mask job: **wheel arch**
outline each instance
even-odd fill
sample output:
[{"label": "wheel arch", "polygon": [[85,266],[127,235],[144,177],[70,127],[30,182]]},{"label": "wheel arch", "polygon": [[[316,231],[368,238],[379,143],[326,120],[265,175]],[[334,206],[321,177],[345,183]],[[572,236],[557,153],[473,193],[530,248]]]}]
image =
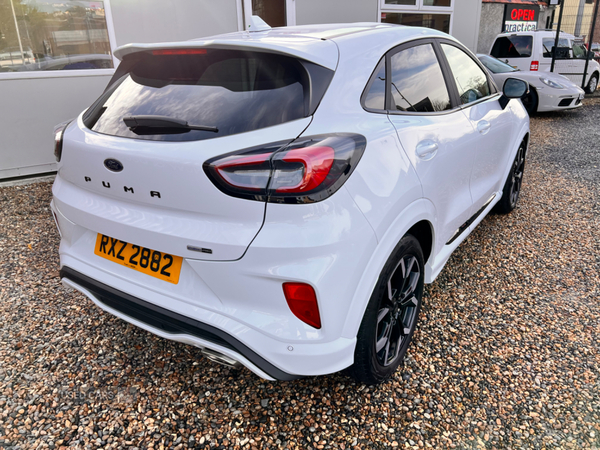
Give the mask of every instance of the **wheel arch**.
[{"label": "wheel arch", "polygon": [[377,246],[366,266],[349,306],[349,310],[354,314],[347,314],[341,337],[356,338],[361,323],[368,304],[384,266],[399,242],[407,234],[412,234],[421,244],[424,255],[426,273],[431,270],[430,264],[436,251],[435,246],[435,234],[436,212],[433,204],[429,199],[422,198],[412,203],[402,211],[388,228],[386,232],[379,241]]},{"label": "wheel arch", "polygon": [[433,239],[433,231],[431,222],[427,220],[421,220],[412,226],[405,234],[411,234],[418,240],[422,250],[425,263],[427,263],[432,253]]}]

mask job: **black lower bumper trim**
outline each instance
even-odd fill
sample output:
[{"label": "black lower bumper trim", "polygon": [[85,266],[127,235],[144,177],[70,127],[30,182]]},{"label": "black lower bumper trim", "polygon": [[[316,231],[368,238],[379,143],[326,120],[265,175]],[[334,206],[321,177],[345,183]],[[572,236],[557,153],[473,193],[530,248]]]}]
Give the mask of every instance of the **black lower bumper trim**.
[{"label": "black lower bumper trim", "polygon": [[110,287],[76,271],[65,266],[60,271],[60,277],[68,279],[88,290],[99,301],[109,307],[137,320],[156,328],[172,334],[189,334],[239,353],[271,377],[279,380],[286,381],[297,379],[302,376],[289,374],[277,368],[238,340],[227,333],[219,329],[182,315],[160,307]]}]

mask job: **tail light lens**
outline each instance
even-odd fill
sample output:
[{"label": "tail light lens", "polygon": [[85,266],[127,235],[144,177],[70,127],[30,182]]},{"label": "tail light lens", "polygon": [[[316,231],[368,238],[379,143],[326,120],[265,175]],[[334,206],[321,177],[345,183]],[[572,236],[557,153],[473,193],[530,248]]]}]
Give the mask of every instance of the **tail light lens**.
[{"label": "tail light lens", "polygon": [[530,71],[538,71],[539,67],[539,61],[532,61],[530,64]]},{"label": "tail light lens", "polygon": [[72,121],[68,121],[60,124],[54,127],[54,154],[57,162],[60,162],[62,154],[63,141],[64,131]]},{"label": "tail light lens", "polygon": [[315,291],[311,285],[304,283],[283,283],[283,289],[286,300],[290,309],[295,316],[312,327],[319,329],[321,328],[321,322],[319,310]]},{"label": "tail light lens", "polygon": [[214,158],[204,163],[204,170],[213,183],[224,193],[237,197],[255,200],[282,203],[308,203],[323,200],[337,191],[353,171],[364,151],[367,142],[363,136],[354,134],[333,134],[301,138],[292,142],[279,142],[260,147],[243,150]]}]

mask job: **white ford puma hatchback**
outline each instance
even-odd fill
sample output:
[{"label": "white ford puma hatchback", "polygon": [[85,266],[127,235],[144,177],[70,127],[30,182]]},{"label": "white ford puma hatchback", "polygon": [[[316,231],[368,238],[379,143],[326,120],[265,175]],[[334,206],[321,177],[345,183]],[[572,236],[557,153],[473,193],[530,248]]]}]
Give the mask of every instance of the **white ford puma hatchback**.
[{"label": "white ford puma hatchback", "polygon": [[200,347],[209,359],[228,365],[244,365],[262,378],[284,380],[331,373],[350,367],[357,380],[374,384],[390,377],[403,359],[417,323],[424,284],[434,281],[453,251],[494,206],[504,214],[514,209],[520,191],[529,132],[529,118],[519,99],[529,89],[524,81],[508,79],[500,93],[477,58],[453,38],[436,30],[381,24],[335,24],[241,32],[187,42],[127,45],[114,52],[122,61],[103,95],[73,122],[57,129],[55,153],[59,162],[52,207],[61,234],[60,259],[62,283],[85,294],[102,309],[160,336]]}]

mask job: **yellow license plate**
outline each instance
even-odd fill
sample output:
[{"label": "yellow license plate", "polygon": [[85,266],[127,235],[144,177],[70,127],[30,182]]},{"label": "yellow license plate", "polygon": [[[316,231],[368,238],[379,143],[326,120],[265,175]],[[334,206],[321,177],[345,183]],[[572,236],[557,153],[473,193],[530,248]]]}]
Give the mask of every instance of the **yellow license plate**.
[{"label": "yellow license plate", "polygon": [[182,262],[183,257],[175,256],[128,243],[102,234],[98,234],[94,252],[97,255],[116,263],[165,281],[177,284],[179,280]]}]

